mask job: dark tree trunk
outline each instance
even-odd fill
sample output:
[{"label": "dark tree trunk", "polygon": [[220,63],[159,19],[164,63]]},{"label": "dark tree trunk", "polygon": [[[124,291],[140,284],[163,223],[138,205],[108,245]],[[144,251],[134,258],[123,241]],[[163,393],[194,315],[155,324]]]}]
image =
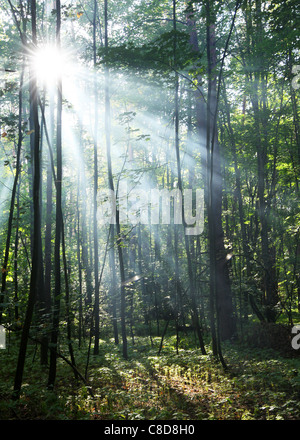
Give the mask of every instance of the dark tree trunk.
[{"label": "dark tree trunk", "polygon": [[110,225],[111,230],[110,237],[110,245],[109,256],[111,275],[112,283],[111,281],[110,293],[112,304],[112,309],[113,327],[115,343],[117,345],[119,344],[119,340],[117,320],[117,288],[116,271],[115,250],[114,246],[115,244],[114,239],[115,241],[115,228],[113,224]]},{"label": "dark tree trunk", "polygon": [[[217,125],[218,103],[217,77],[216,72],[217,65],[216,54],[216,45],[214,15],[211,2],[207,0],[206,4],[207,12],[207,46],[209,83],[207,114],[207,153],[208,215],[210,262],[210,267],[211,277],[210,282],[211,312],[213,320],[214,308],[216,312],[217,334],[218,339],[224,340],[232,338],[235,334],[236,330],[236,323],[233,314],[232,294],[231,289],[227,257],[224,245],[224,235],[222,221],[222,185],[220,144],[219,143]],[[214,326],[212,322],[212,332],[214,333]],[[216,343],[215,336],[213,336],[214,344]],[[217,348],[214,346],[215,354]]]},{"label": "dark tree trunk", "polygon": [[[40,275],[39,271],[41,267],[40,263],[41,255],[40,230],[41,225],[40,216],[40,153],[39,149],[40,139],[40,129],[38,115],[38,98],[37,83],[35,73],[31,71],[30,88],[30,99],[32,110],[32,117],[34,128],[34,169],[33,192],[33,204],[34,212],[32,258],[32,266],[30,284],[30,288],[25,318],[22,333],[17,366],[14,384],[14,397],[18,398],[20,394],[23,376],[29,333],[33,315],[35,302],[38,294]],[[32,35],[32,41],[35,46],[37,42],[36,35],[36,0],[31,0]]]},{"label": "dark tree trunk", "polygon": [[[176,161],[177,165],[178,187],[182,195],[183,193],[183,189],[181,172],[181,168],[179,144],[179,104],[178,100],[179,82],[178,74],[176,70],[177,62],[177,48],[176,31],[177,33],[176,24],[176,0],[173,0],[173,18],[174,40],[174,57],[175,79],[175,113],[174,117],[175,127],[175,139]],[[184,226],[184,233],[185,247],[187,259],[188,267],[188,273],[190,292],[191,304],[192,322],[197,334],[202,353],[202,354],[206,354],[202,333],[200,325],[197,306],[196,299],[196,288],[194,280],[193,270],[190,252],[190,245],[186,231],[185,224]],[[182,207],[182,218],[184,222],[184,213]]]},{"label": "dark tree trunk", "polygon": [[19,292],[18,270],[18,262],[19,240],[19,223],[20,209],[19,205],[20,191],[20,184],[21,179],[20,179],[18,184],[17,191],[17,221],[15,235],[14,261],[14,292],[15,290],[14,298],[15,308],[14,306],[15,315],[15,319],[17,323],[19,320],[19,304],[18,306],[19,295],[18,290]]}]

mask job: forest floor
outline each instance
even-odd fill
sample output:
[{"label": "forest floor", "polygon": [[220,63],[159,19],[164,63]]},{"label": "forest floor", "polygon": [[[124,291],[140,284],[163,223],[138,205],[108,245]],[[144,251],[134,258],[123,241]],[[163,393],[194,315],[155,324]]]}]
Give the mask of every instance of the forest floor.
[{"label": "forest floor", "polygon": [[[99,356],[90,356],[88,372],[89,387],[81,381],[76,381],[69,365],[61,359],[58,360],[57,380],[55,390],[50,392],[46,387],[48,367],[40,367],[38,353],[33,345],[29,346],[25,368],[22,391],[19,401],[11,401],[11,396],[17,357],[17,345],[12,343],[6,350],[0,350],[0,420],[96,420],[300,420],[300,354],[292,358],[282,357],[276,350],[248,348],[240,344],[224,344],[223,350],[228,369],[224,370],[221,364],[212,355],[208,347],[208,355],[202,355],[200,349],[194,347],[190,338],[182,338],[177,354],[175,346],[177,341],[171,336],[165,339],[162,351],[158,354],[160,338],[153,338],[153,346],[147,338],[136,337],[134,345],[129,346],[129,360],[123,359],[121,349],[112,342],[101,341]],[[76,352],[77,369],[84,375],[87,356],[87,346]]]}]

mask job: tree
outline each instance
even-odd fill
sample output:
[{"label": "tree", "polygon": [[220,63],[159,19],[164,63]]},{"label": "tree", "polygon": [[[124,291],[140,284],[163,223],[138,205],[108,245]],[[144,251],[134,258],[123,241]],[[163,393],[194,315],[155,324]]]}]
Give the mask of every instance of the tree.
[{"label": "tree", "polygon": [[[116,239],[118,255],[121,284],[120,292],[121,304],[121,330],[123,346],[122,344],[123,355],[126,360],[127,356],[127,335],[125,318],[126,320],[126,295],[125,280],[126,282],[122,245],[123,247],[121,231],[119,209],[117,206],[116,211],[116,233],[117,241]],[[110,119],[109,76],[109,72],[107,68],[105,70],[105,121],[106,143],[108,174],[108,180],[109,188],[114,194],[115,189],[113,180],[111,160],[110,135]],[[104,5],[105,40],[105,50],[108,51],[108,1],[105,0]],[[112,235],[114,232],[113,226],[111,229]],[[111,262],[113,259],[113,251],[111,257]],[[112,237],[114,239],[113,234]]]},{"label": "tree", "polygon": [[[30,92],[31,111],[34,130],[32,134],[34,141],[34,169],[33,192],[34,223],[33,234],[32,261],[30,288],[26,313],[22,333],[17,367],[15,376],[14,389],[15,397],[19,397],[21,389],[25,360],[28,340],[35,302],[38,296],[40,285],[41,275],[41,237],[40,232],[41,228],[40,209],[40,128],[38,114],[38,100],[37,79],[34,71],[32,71],[29,84]],[[31,5],[32,37],[32,42],[35,46],[37,42],[36,13],[36,1],[32,0]]]},{"label": "tree", "polygon": [[[98,99],[96,77],[96,72],[95,74],[94,86],[95,100],[95,113],[94,136],[94,200],[93,223],[94,231],[93,229],[94,239],[94,266],[95,288],[95,303],[94,307],[95,321],[95,337],[94,354],[99,354],[99,267],[98,244],[98,237],[97,214],[97,202],[98,180],[98,134],[97,136],[98,128]],[[93,25],[93,60],[94,70],[96,67],[96,34],[97,4],[97,0],[94,0]]]},{"label": "tree", "polygon": [[[48,388],[53,389],[56,377],[58,337],[59,331],[60,306],[61,298],[61,249],[62,227],[63,220],[62,213],[62,80],[59,76],[57,87],[57,109],[56,132],[56,155],[57,167],[55,188],[56,186],[56,211],[55,234],[54,263],[54,274],[55,280],[54,299],[53,318],[51,336],[51,343],[50,362],[48,382]],[[56,44],[59,51],[60,48],[61,18],[61,5],[60,0],[56,0]]]},{"label": "tree", "polygon": [[[219,335],[221,339],[229,339],[233,337],[236,330],[233,310],[227,257],[224,246],[224,236],[222,224],[222,184],[220,146],[218,139],[217,125],[218,107],[220,80],[217,85],[216,60],[216,48],[215,35],[214,12],[211,3],[206,1],[207,25],[207,45],[208,67],[208,88],[207,111],[207,174],[208,180],[207,184],[208,188],[208,220],[210,255],[210,265],[211,277],[210,281],[211,309],[211,314],[214,314],[214,307],[216,307],[216,316]],[[237,9],[239,3],[237,1],[234,18],[235,18]],[[221,79],[222,71],[220,71],[219,77]],[[235,23],[233,18],[232,26]],[[231,31],[228,38],[229,42]]]}]

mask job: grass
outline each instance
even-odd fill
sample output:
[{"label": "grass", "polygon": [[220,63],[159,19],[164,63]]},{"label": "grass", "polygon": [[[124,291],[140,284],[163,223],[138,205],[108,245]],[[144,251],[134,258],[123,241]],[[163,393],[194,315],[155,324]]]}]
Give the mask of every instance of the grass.
[{"label": "grass", "polygon": [[[300,357],[289,359],[281,357],[273,350],[247,348],[238,344],[225,344],[223,348],[225,358],[229,368],[225,371],[212,355],[207,346],[208,355],[204,356],[188,339],[182,339],[178,354],[175,348],[175,338],[168,336],[165,341],[162,351],[158,356],[159,338],[154,338],[152,347],[147,338],[135,338],[136,344],[130,347],[128,360],[123,359],[120,347],[115,346],[113,342],[101,341],[99,356],[92,356],[90,360],[88,380],[94,396],[89,393],[89,388],[81,382],[76,382],[71,369],[63,360],[59,359],[56,387],[54,391],[46,390],[47,367],[41,367],[33,345],[29,346],[21,398],[17,403],[10,398],[12,389],[17,355],[17,345],[12,342],[8,350],[0,350],[0,419],[92,420],[96,419],[101,420],[300,420]],[[81,349],[76,356],[78,369],[84,373],[86,360],[86,349]]]}]

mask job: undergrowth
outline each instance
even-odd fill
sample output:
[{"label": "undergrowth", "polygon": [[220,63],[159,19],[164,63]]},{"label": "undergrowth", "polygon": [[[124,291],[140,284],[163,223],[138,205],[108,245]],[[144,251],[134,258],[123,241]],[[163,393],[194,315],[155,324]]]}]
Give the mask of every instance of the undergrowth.
[{"label": "undergrowth", "polygon": [[[208,355],[202,355],[200,349],[195,348],[188,339],[183,339],[177,353],[174,337],[167,337],[161,352],[158,354],[160,339],[153,338],[153,345],[145,338],[135,338],[135,345],[130,347],[128,360],[123,359],[120,347],[115,346],[113,342],[101,341],[100,356],[91,356],[88,371],[88,385],[75,380],[70,366],[58,358],[58,370],[56,386],[53,392],[46,389],[48,368],[40,366],[35,345],[30,345],[28,351],[22,391],[19,402],[11,399],[17,354],[17,345],[12,342],[8,349],[0,351],[0,419],[91,420],[95,419],[110,420],[284,420],[298,420],[300,416],[300,357],[289,359],[281,357],[273,350],[248,348],[237,344],[224,344],[223,349],[228,369],[224,370],[207,346]],[[79,371],[85,373],[87,347],[77,350],[76,364]]]}]

